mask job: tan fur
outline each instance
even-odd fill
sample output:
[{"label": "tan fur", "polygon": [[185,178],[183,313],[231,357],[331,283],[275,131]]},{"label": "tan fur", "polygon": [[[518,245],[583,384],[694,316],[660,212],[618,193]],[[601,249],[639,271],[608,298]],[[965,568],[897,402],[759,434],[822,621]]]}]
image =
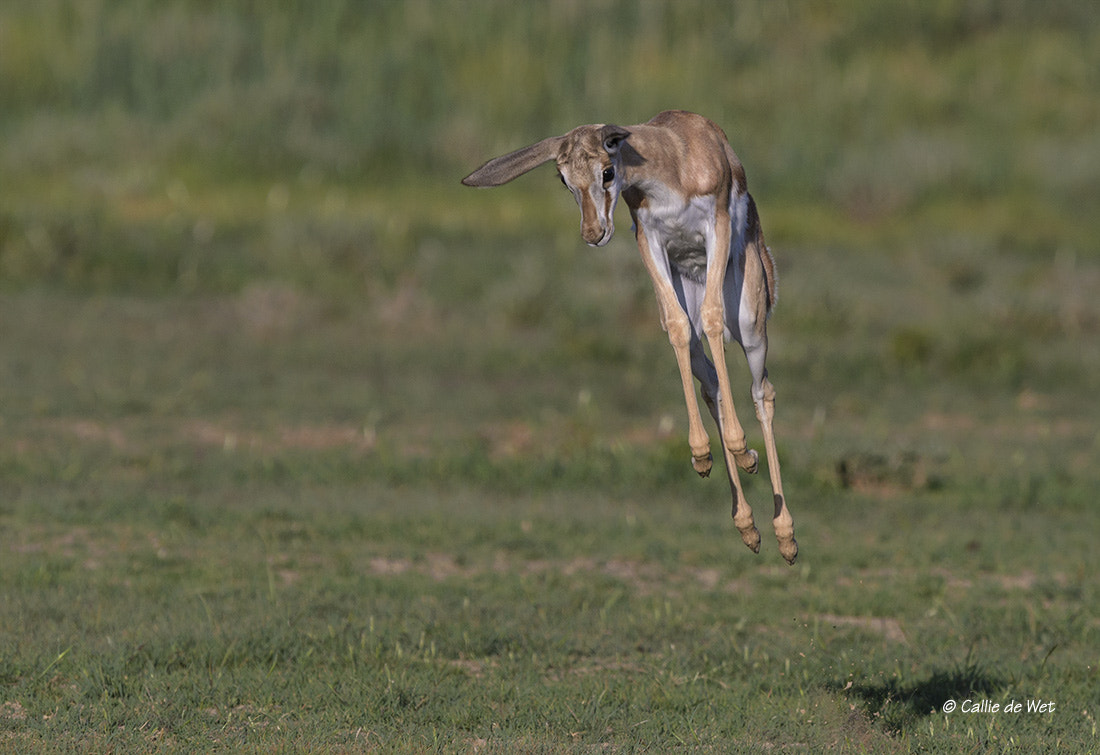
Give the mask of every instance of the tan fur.
[{"label": "tan fur", "polygon": [[[775,265],[764,239],[755,202],[747,191],[745,172],[721,128],[704,117],[683,111],[665,111],[643,124],[626,127],[600,124],[583,126],[490,161],[462,181],[470,186],[494,186],[508,181],[552,159],[564,183],[572,191],[581,211],[581,237],[592,246],[606,245],[614,231],[613,209],[621,192],[635,224],[638,247],[657,294],[662,327],[667,331],[678,365],[688,413],[688,437],[694,469],[705,477],[711,470],[710,443],[701,419],[692,376],[699,380],[705,402],[718,425],[733,498],[733,518],[745,544],[757,551],[761,540],[739,480],[738,467],[755,473],[758,455],[746,446],[744,431],[734,411],[725,354],[725,338],[732,336],[743,346],[753,377],[752,394],[764,437],[775,507],[773,521],[781,555],[793,564],[798,549],[783,492],[773,428],[775,394],[764,365],[767,348],[766,323],[776,299]],[[726,311],[726,302],[736,303],[736,311]],[[703,350],[704,338],[714,361]]]}]

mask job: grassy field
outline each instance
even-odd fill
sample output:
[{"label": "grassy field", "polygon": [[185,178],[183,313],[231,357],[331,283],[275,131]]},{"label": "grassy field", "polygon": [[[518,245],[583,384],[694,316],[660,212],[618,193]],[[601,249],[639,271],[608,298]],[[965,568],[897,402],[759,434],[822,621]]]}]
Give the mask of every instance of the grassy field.
[{"label": "grassy field", "polygon": [[[1094,752],[1100,749],[1100,509],[1100,214],[1100,13],[1088,2],[837,4],[681,3],[458,3],[254,3],[16,2],[0,8],[0,752],[601,752],[605,751]],[[787,568],[770,534],[767,475],[745,481],[765,541],[759,556],[745,550],[729,518],[728,486],[692,473],[677,371],[629,232],[597,251],[578,240],[576,209],[548,172],[487,193],[463,189],[457,180],[488,157],[586,121],[636,122],[675,105],[718,119],[743,159],[781,275],[768,365],[778,392],[776,432],[801,555]],[[730,364],[750,444],[760,445],[741,359]]]}]

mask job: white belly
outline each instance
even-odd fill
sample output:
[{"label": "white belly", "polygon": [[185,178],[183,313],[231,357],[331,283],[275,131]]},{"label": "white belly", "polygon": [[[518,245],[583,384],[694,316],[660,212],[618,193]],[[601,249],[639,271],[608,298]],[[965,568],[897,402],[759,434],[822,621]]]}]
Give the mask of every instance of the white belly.
[{"label": "white belly", "polygon": [[705,277],[707,262],[706,250],[708,237],[714,234],[715,201],[713,197],[699,197],[686,201],[655,202],[650,196],[650,202],[638,211],[638,217],[651,245],[663,250],[670,266],[676,273],[693,280],[702,281]]}]

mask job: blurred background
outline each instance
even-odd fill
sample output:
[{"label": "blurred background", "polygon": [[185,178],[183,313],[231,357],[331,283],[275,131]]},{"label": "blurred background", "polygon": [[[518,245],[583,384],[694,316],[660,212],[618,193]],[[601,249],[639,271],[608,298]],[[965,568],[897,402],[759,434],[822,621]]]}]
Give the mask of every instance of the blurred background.
[{"label": "blurred background", "polygon": [[235,429],[308,421],[348,429],[381,467],[476,450],[485,464],[525,454],[574,460],[603,448],[614,459],[625,443],[675,458],[676,475],[689,473],[676,371],[625,217],[611,246],[592,251],[579,241],[577,209],[547,167],[494,192],[463,189],[460,178],[491,157],[588,122],[638,123],[667,107],[699,111],[721,124],[744,163],[781,276],[769,365],[780,396],[780,441],[806,485],[931,485],[977,469],[992,474],[1019,467],[1061,469],[1061,479],[1010,472],[1006,498],[1054,484],[1061,495],[1095,472],[1100,313],[1100,6],[1087,0],[754,2],[510,1],[238,2],[111,0],[13,0],[0,7],[0,329],[9,422],[55,417],[203,416]]}]

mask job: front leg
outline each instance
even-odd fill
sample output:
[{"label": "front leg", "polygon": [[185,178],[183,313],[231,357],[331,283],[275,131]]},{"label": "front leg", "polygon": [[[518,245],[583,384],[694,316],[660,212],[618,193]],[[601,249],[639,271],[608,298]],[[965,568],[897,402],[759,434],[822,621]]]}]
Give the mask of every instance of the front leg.
[{"label": "front leg", "polygon": [[725,341],[726,323],[724,301],[724,283],[730,252],[731,220],[723,206],[718,203],[713,233],[707,237],[707,272],[701,312],[702,328],[707,337],[718,380],[718,400],[719,422],[725,450],[733,456],[737,466],[752,474],[758,470],[758,456],[756,452],[747,448],[744,431],[735,412],[725,355]]},{"label": "front leg", "polygon": [[642,226],[635,217],[637,241],[643,262],[652,279],[659,306],[662,327],[666,330],[675,354],[682,381],[689,422],[688,437],[693,467],[699,475],[705,477],[709,475],[713,463],[708,436],[704,428],[697,401],[692,376],[690,351],[691,335],[691,325],[687,314],[683,311],[671,282],[667,261],[657,259]]},{"label": "front leg", "polygon": [[752,512],[739,481],[737,467],[756,474],[758,467],[758,454],[746,446],[745,434],[735,412],[725,355],[725,339],[724,282],[730,247],[730,217],[725,211],[717,210],[714,233],[708,238],[707,249],[708,265],[701,314],[702,326],[710,347],[716,379],[717,405],[715,413],[719,426],[729,476],[734,495],[733,518],[745,544],[755,552],[759,552],[760,536],[754,523]]}]

